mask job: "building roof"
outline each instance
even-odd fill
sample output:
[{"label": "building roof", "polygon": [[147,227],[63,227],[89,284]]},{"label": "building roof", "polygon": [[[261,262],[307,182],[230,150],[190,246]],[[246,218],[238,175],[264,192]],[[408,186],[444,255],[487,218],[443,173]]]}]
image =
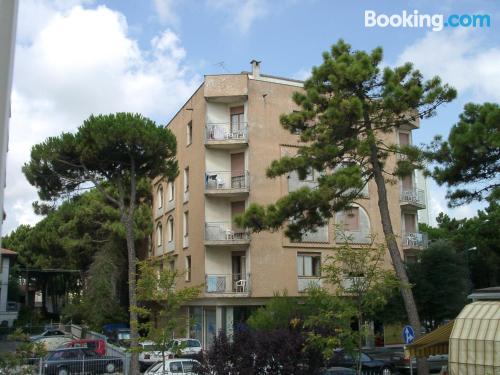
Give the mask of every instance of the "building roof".
[{"label": "building roof", "polygon": [[17,255],[17,253],[11,250],[2,248],[0,250],[1,255],[4,255],[13,256]]},{"label": "building roof", "polygon": [[468,298],[474,300],[472,301],[483,300],[500,300],[500,286],[494,286],[496,287],[491,287],[480,289],[474,290],[468,297]]}]

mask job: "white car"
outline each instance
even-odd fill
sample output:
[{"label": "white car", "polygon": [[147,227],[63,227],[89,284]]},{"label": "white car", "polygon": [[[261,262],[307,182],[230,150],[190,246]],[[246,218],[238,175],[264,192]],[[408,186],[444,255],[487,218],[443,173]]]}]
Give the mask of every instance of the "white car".
[{"label": "white car", "polygon": [[196,367],[200,366],[200,363],[194,360],[190,359],[169,359],[164,362],[160,362],[154,365],[147,370],[143,375],[167,375],[182,374],[197,375]]},{"label": "white car", "polygon": [[142,347],[142,351],[139,354],[139,362],[142,371],[148,368],[152,365],[163,360],[162,353],[163,352],[159,351],[156,343],[152,341],[146,341],[138,343]]},{"label": "white car", "polygon": [[168,353],[167,358],[184,357],[190,357],[198,355],[202,352],[202,349],[200,341],[196,339],[184,338],[182,339],[175,339],[171,341],[168,345]]}]

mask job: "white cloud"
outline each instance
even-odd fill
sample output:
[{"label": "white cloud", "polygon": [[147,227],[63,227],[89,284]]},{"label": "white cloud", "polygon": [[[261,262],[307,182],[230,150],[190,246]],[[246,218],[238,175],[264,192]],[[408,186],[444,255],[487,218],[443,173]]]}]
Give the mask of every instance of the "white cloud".
[{"label": "white cloud", "polygon": [[[178,36],[172,30],[166,30],[152,39],[149,50],[141,49],[136,41],[129,37],[127,21],[123,15],[104,6],[86,8],[74,1],[68,6],[62,6],[65,2],[48,3],[23,1],[20,5],[19,34],[15,62],[10,133],[5,200],[6,221],[3,226],[5,234],[21,223],[34,223],[38,218],[32,213],[31,202],[37,199],[35,189],[30,186],[21,172],[22,165],[28,160],[31,146],[63,131],[73,131],[91,114],[125,111],[138,112],[164,123],[168,118],[189,96],[201,81],[200,77],[193,73],[185,61],[186,53]],[[43,10],[39,20],[33,10]],[[26,17],[35,16],[32,26]]]},{"label": "white cloud", "polygon": [[246,34],[248,32],[255,21],[268,15],[270,10],[270,5],[268,0],[207,0],[208,6],[213,9],[225,13],[225,14],[229,20],[227,26],[238,31],[242,34]]},{"label": "white cloud", "polygon": [[398,63],[410,61],[427,77],[438,75],[446,82],[458,89],[459,95],[466,93],[475,101],[500,101],[500,69],[498,63],[500,59],[500,47],[487,47],[478,30],[466,29],[457,29],[438,32],[429,32],[426,36],[407,47],[398,59]]},{"label": "white cloud", "polygon": [[168,24],[174,26],[178,26],[179,22],[179,18],[174,10],[175,0],[154,0],[154,5],[156,13],[160,22],[164,24]]}]

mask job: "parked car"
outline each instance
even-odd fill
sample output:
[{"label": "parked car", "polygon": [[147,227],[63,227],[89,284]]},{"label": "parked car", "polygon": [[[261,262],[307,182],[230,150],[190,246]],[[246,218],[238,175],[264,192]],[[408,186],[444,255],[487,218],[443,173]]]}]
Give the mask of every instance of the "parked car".
[{"label": "parked car", "polygon": [[[430,373],[438,373],[441,371],[442,367],[448,365],[448,355],[430,355],[427,360],[429,368]],[[404,374],[410,374],[410,358],[405,358],[404,353],[400,353],[398,356],[394,356],[394,360],[393,362],[396,369],[400,372]],[[416,358],[412,358],[412,366],[414,370],[417,368],[417,363]]]},{"label": "parked car", "polygon": [[33,341],[44,337],[63,336],[68,336],[69,338],[69,335],[63,331],[58,329],[48,329],[38,335],[34,335],[30,337],[30,340]]},{"label": "parked car", "polygon": [[65,375],[85,373],[98,374],[113,373],[122,371],[123,367],[122,359],[118,357],[108,356],[100,356],[93,350],[85,348],[65,348],[53,351],[49,353],[43,362],[44,370],[44,375]]},{"label": "parked car", "polygon": [[170,342],[167,346],[168,350],[167,355],[168,358],[173,358],[177,357],[186,358],[192,358],[197,356],[201,354],[202,350],[201,344],[199,340],[187,338],[181,339],[175,339]]},{"label": "parked car", "polygon": [[150,367],[154,364],[159,362],[163,360],[162,352],[158,350],[157,344],[152,341],[145,341],[138,344],[141,345],[143,351],[139,353],[139,362],[141,371],[143,371]]},{"label": "parked car", "polygon": [[329,367],[331,368],[326,368],[321,370],[319,374],[322,375],[356,375],[356,371],[354,369],[343,367]]},{"label": "parked car", "polygon": [[71,338],[67,336],[50,336],[46,337],[41,337],[33,341],[35,343],[39,343],[43,345],[47,351],[51,351],[61,347],[70,342]]},{"label": "parked car", "polygon": [[[397,372],[394,367],[389,361],[379,360],[373,358],[367,354],[362,352],[360,359],[361,359],[362,371],[367,372],[377,372],[382,375],[389,375],[396,374]],[[349,353],[345,352],[342,350],[336,350],[329,363],[330,366],[341,367],[356,368],[356,359]]]},{"label": "parked car", "polygon": [[63,346],[65,348],[87,348],[95,351],[98,355],[102,356],[106,355],[106,342],[101,339],[75,339],[77,340],[72,340]]},{"label": "parked car", "polygon": [[160,362],[150,367],[143,375],[164,375],[185,374],[194,375],[198,374],[197,369],[201,366],[199,362],[195,360],[191,359],[169,359],[164,362]]},{"label": "parked car", "polygon": [[121,346],[128,347],[130,343],[131,333],[130,329],[128,328],[118,328],[109,336],[108,336],[110,341],[115,344]]}]

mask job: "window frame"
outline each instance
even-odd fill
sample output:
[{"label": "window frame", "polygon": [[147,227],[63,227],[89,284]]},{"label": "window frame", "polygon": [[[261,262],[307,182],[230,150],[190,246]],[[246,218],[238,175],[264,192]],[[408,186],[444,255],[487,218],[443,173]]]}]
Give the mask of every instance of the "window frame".
[{"label": "window frame", "polygon": [[162,247],[163,243],[163,232],[162,223],[160,222],[158,222],[156,226],[156,247],[158,248]]},{"label": "window frame", "polygon": [[186,145],[186,146],[190,146],[192,144],[193,134],[193,130],[192,121],[193,120],[189,121],[186,127],[187,136]]},{"label": "window frame", "polygon": [[[321,270],[322,258],[321,253],[308,253],[298,252],[297,255],[297,276],[300,278],[312,278],[317,277],[317,278],[321,277]],[[306,265],[305,258],[311,258],[311,273],[309,276],[306,271]],[[302,259],[302,267],[299,267],[299,259]],[[301,270],[298,268],[302,268]]]}]

